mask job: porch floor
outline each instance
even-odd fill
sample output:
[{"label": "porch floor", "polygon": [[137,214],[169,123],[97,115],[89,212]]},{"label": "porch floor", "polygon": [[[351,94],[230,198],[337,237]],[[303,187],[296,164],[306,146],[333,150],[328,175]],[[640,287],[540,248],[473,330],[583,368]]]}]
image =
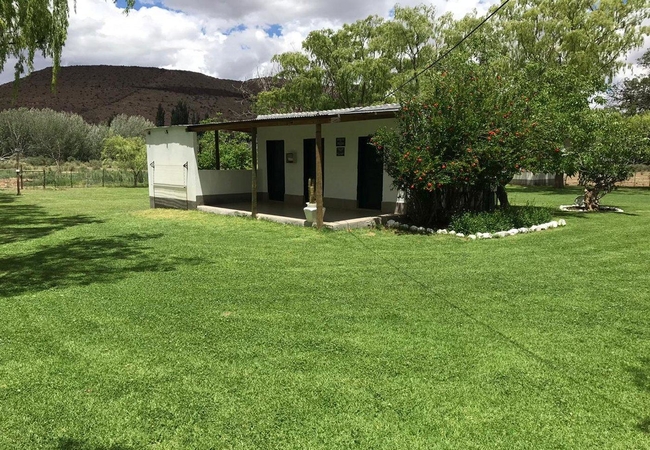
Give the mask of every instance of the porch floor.
[{"label": "porch floor", "polygon": [[[367,228],[383,223],[396,215],[391,214],[383,216],[379,210],[367,210],[361,209],[351,210],[330,208],[326,207],[324,227],[336,230],[341,230],[355,228]],[[299,226],[313,226],[310,222],[305,221],[303,206],[287,204],[283,202],[265,201],[258,203],[258,219]],[[240,216],[251,216],[251,202],[242,202],[215,206],[199,205],[198,210],[205,212],[223,215]]]}]

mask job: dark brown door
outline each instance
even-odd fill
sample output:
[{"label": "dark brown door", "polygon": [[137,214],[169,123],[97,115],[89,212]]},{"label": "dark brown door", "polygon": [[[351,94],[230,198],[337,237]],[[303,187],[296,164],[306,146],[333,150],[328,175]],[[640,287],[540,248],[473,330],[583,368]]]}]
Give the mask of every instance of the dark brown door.
[{"label": "dark brown door", "polygon": [[359,137],[358,143],[359,147],[358,156],[358,173],[357,194],[358,208],[381,210],[383,185],[383,166],[381,158],[374,147],[370,143],[370,136]]},{"label": "dark brown door", "polygon": [[266,141],[267,155],[267,175],[269,200],[280,201],[284,201],[285,189],[285,175],[284,152],[284,141]]},{"label": "dark brown door", "polygon": [[[316,172],[316,139],[305,139],[303,145],[304,177],[303,183],[304,185],[304,201],[308,202],[309,198],[308,189],[308,180],[313,179],[315,184]],[[322,164],[323,188],[324,190],[324,152],[325,140],[322,138],[323,159]]]}]

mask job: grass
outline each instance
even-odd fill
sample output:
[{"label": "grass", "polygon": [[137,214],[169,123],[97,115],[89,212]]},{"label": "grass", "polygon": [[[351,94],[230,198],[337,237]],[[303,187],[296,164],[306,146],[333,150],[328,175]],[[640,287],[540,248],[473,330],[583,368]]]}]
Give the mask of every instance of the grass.
[{"label": "grass", "polygon": [[[604,203],[623,207],[627,214],[556,214],[569,222],[566,228],[499,240],[470,242],[447,236],[398,235],[388,231],[324,232],[189,211],[150,210],[145,189],[27,190],[22,197],[0,194],[0,448],[32,449],[385,448],[536,448],[650,448],[650,190],[622,190],[605,197]],[[578,191],[515,187],[510,193],[513,203],[552,206],[570,203]]]}]

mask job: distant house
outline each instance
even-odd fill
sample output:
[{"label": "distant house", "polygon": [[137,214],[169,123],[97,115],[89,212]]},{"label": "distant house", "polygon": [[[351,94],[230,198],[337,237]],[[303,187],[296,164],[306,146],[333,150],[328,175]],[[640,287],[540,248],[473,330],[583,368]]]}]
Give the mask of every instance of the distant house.
[{"label": "distant house", "polygon": [[[280,203],[302,207],[308,199],[307,183],[310,178],[316,179],[316,139],[320,135],[323,146],[323,204],[327,209],[352,210],[370,210],[378,213],[391,213],[395,211],[398,195],[392,188],[392,180],[383,169],[381,160],[369,142],[370,136],[380,128],[396,126],[396,115],[400,105],[391,104],[369,107],[285,114],[262,115],[252,120],[185,126],[165,127],[150,130],[147,139],[151,207],[195,208],[201,205],[225,205],[252,201]],[[196,133],[221,130],[252,133],[253,140],[252,151],[257,158],[257,171],[197,170],[198,143]]]}]

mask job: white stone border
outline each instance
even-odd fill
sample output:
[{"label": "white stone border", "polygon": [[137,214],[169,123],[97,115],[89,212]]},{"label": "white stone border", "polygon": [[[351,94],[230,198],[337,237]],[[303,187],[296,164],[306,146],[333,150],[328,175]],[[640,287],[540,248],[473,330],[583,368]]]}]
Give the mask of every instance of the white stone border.
[{"label": "white stone border", "polygon": [[510,236],[535,232],[566,226],[567,224],[563,218],[559,220],[532,226],[529,228],[512,229],[507,231],[502,231],[495,233],[478,233],[466,236],[462,233],[459,233],[445,229],[434,230],[430,228],[419,227],[398,222],[394,220],[389,220],[386,224],[386,228],[405,231],[409,231],[415,233],[431,235],[436,234],[445,235],[449,235],[462,238],[467,238],[471,240],[504,238]]},{"label": "white stone border", "polygon": [[[583,208],[581,209],[577,209],[576,205],[560,205],[559,210],[566,212],[574,212],[578,213],[593,212]],[[617,207],[605,206],[600,206],[598,211],[611,212],[623,213],[625,211]]]}]

